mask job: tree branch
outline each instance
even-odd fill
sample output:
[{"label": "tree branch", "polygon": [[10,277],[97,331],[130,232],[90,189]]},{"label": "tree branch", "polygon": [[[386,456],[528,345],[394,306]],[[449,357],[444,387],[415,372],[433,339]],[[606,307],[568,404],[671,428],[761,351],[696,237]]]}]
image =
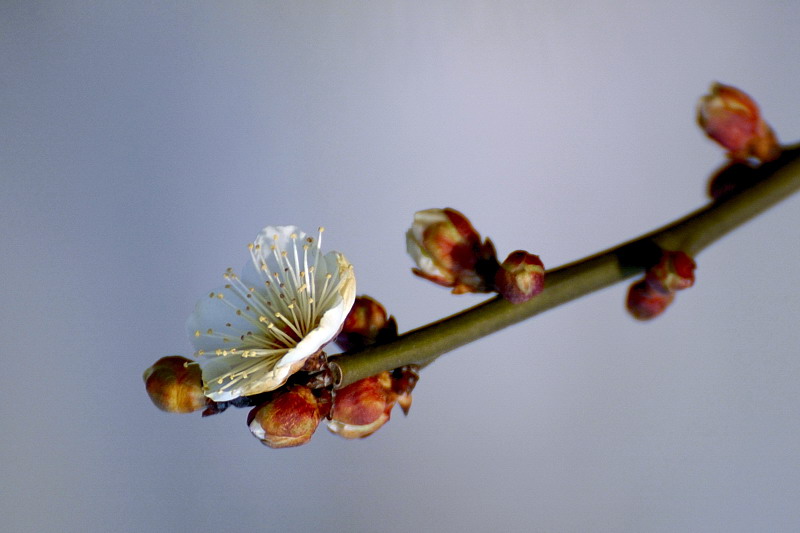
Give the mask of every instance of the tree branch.
[{"label": "tree branch", "polygon": [[548,271],[543,292],[526,303],[515,305],[496,297],[444,319],[408,332],[391,342],[334,358],[330,362],[337,389],[379,372],[411,364],[426,365],[445,353],[540,313],[639,274],[658,259],[661,249],[681,250],[693,257],[718,239],[745,222],[768,209],[800,188],[800,144],[785,150],[780,159],[751,170],[754,185],[710,204],[668,225],[635,239],[589,257]]}]

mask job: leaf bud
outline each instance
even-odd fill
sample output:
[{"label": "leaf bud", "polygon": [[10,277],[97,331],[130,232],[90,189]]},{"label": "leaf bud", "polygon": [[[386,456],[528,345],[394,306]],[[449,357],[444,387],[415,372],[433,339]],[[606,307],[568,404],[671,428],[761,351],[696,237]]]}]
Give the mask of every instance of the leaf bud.
[{"label": "leaf bud", "polygon": [[206,406],[207,400],[203,393],[202,375],[199,365],[184,357],[178,356],[167,356],[160,359],[143,373],[143,377],[148,395],[155,406],[164,411],[176,413],[189,413],[201,409]]},{"label": "leaf bud", "polygon": [[311,438],[319,425],[321,418],[318,400],[309,388],[301,385],[294,385],[287,389],[278,391],[270,400],[252,409],[248,416],[247,422],[251,433],[265,445],[274,448],[280,448],[297,446],[307,443]]},{"label": "leaf bud", "polygon": [[538,256],[520,250],[511,253],[500,266],[495,277],[495,287],[502,296],[511,303],[518,304],[529,300],[538,294],[543,290],[545,271],[543,264]]}]

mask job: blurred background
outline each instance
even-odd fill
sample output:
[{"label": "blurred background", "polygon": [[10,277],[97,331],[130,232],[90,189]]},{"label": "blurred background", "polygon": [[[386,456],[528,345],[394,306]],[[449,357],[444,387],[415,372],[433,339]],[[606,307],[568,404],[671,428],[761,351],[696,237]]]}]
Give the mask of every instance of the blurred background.
[{"label": "blurred background", "polygon": [[244,265],[247,244],[264,225],[326,226],[325,248],[343,251],[356,267],[359,293],[379,298],[406,331],[479,302],[481,296],[457,296],[412,276],[403,237],[416,209],[450,206],[462,210],[504,255],[519,247],[537,253],[552,268],[653,229],[704,204],[707,177],[724,156],[694,125],[695,102],[716,79],[752,93],[780,137],[788,143],[800,138],[800,3],[788,1],[566,2],[63,2],[5,1],[0,4],[0,285],[0,338],[5,381],[0,409],[0,512],[7,532],[193,531],[615,531],[797,531],[800,526],[800,329],[799,196],[788,200],[711,247],[698,258],[697,283],[654,323],[636,323],[624,310],[625,285],[606,289],[448,354],[424,371],[408,418],[396,410],[390,423],[369,439],[347,442],[322,428],[308,446],[286,450],[268,450],[249,434],[242,409],[209,418],[161,413],[145,395],[141,372],[162,355],[192,353],[183,326],[197,299],[222,283],[224,268]]}]

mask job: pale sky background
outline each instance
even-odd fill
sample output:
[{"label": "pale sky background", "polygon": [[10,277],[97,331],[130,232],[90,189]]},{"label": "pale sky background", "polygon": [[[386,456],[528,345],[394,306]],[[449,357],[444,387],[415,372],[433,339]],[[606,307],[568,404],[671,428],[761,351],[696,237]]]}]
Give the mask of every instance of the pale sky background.
[{"label": "pale sky background", "polygon": [[416,209],[458,207],[505,254],[520,247],[531,250],[552,268],[643,233],[703,205],[706,178],[724,156],[694,125],[695,103],[714,79],[738,85],[755,96],[782,140],[800,139],[800,3],[792,1],[560,2],[347,2],[46,2],[5,0],[0,5],[0,241],[2,359],[6,377],[0,412],[0,516],[8,532],[276,531],[307,532],[587,532],[791,532],[800,530],[800,250],[800,196],[789,199],[699,256],[696,287],[681,293],[666,315],[648,325],[633,321],[623,309],[626,286],[614,286],[446,355],[423,373],[409,417],[397,411],[389,424],[367,440],[346,441],[321,429],[308,446],[272,451],[250,436],[242,409],[206,419],[162,413],[149,403],[141,372],[160,356],[192,352],[183,326],[197,299],[221,283],[225,267],[242,267],[248,243],[264,225],[326,226],[325,248],[343,251],[356,267],[358,290],[382,301],[405,331],[482,301],[480,296],[456,296],[412,276],[403,237]]}]

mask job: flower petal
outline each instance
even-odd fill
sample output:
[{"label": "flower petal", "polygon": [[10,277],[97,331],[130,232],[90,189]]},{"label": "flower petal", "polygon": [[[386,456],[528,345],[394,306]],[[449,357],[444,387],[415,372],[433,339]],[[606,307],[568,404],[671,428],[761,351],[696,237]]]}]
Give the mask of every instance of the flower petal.
[{"label": "flower petal", "polygon": [[[198,301],[193,312],[188,319],[186,325],[190,339],[196,350],[211,351],[218,349],[229,349],[241,344],[241,336],[256,330],[258,316],[254,313],[248,313],[243,302],[230,288],[220,287]],[[237,308],[241,311],[238,315]]]},{"label": "flower petal", "polygon": [[224,274],[229,283],[198,301],[194,312],[187,321],[187,328],[201,366],[206,396],[216,401],[228,401],[244,395],[252,395],[278,388],[338,334],[355,299],[355,281],[352,266],[341,253],[333,252],[321,256],[319,244],[295,226],[265,227],[250,246],[251,260],[246,263],[241,279],[229,270]]},{"label": "flower petal", "polygon": [[332,279],[341,278],[339,289],[331,306],[320,318],[318,326],[307,334],[294,349],[288,353],[277,365],[290,364],[300,360],[304,361],[335,338],[338,334],[355,300],[355,294],[356,290],[355,279],[351,265],[343,255],[337,252],[331,252],[325,256],[325,263],[331,268],[334,261],[337,272]]}]

